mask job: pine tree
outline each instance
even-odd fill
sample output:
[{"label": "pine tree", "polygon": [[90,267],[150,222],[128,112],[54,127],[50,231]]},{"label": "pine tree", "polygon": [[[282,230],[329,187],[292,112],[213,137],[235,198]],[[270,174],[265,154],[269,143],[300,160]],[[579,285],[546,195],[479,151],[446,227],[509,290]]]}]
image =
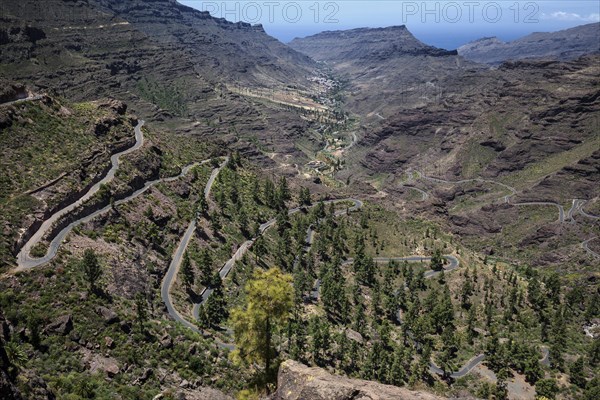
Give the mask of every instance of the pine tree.
[{"label": "pine tree", "polygon": [[86,279],[89,285],[89,292],[92,293],[96,291],[97,287],[97,283],[102,275],[102,269],[99,262],[95,252],[91,249],[86,249],[84,252],[83,258],[81,262],[81,266],[84,273]]},{"label": "pine tree", "polygon": [[244,237],[248,238],[249,237],[251,233],[249,227],[249,223],[247,214],[243,207],[239,207],[238,218],[238,223],[240,227],[240,230],[244,236]]},{"label": "pine tree", "polygon": [[584,365],[584,357],[579,357],[576,361],[571,364],[569,369],[570,377],[570,381],[577,386],[581,388],[585,388],[587,382],[585,378]]},{"label": "pine tree", "polygon": [[289,201],[291,199],[291,195],[289,189],[286,177],[282,176],[279,181],[277,190],[276,195],[276,203],[278,204],[278,208],[282,208],[285,206],[285,202]]},{"label": "pine tree", "polygon": [[300,188],[299,197],[299,204],[302,206],[310,206],[312,203],[310,191],[308,188],[302,187]]},{"label": "pine tree", "polygon": [[549,300],[556,304],[560,303],[560,293],[561,289],[560,278],[558,274],[555,272],[549,275],[544,282],[545,286],[545,291]]},{"label": "pine tree", "polygon": [[273,332],[286,326],[289,317],[293,306],[293,299],[292,276],[283,273],[277,268],[273,268],[267,271],[257,269],[245,287],[246,294],[243,305],[232,310],[231,319],[236,344],[236,348],[232,353],[233,360],[237,363],[251,364],[260,362],[264,364],[264,371],[268,376],[272,371],[272,362],[277,354],[276,348],[273,343]]},{"label": "pine tree", "polygon": [[142,293],[137,293],[135,298],[136,312],[136,317],[141,335],[145,334],[145,323],[148,319],[147,312],[147,301],[145,297]]},{"label": "pine tree", "polygon": [[440,249],[436,249],[431,259],[430,266],[430,268],[434,271],[440,271],[444,269],[444,266],[445,260],[442,256]]},{"label": "pine tree", "polygon": [[309,335],[311,338],[311,344],[310,348],[311,350],[313,361],[316,365],[322,366],[327,358],[327,353],[330,343],[330,331],[327,322],[322,322],[318,316],[313,316],[309,321]]},{"label": "pine tree", "polygon": [[202,196],[199,197],[197,210],[198,214],[204,217],[208,217],[208,209],[209,209],[207,201],[203,193]]},{"label": "pine tree", "polygon": [[262,256],[266,254],[267,250],[265,242],[265,240],[262,235],[258,236],[252,246],[252,249],[255,254],[255,260],[258,264],[259,259],[263,257]]},{"label": "pine tree", "polygon": [[473,341],[477,334],[475,330],[476,316],[476,307],[471,307],[468,312],[467,321],[467,339],[469,343],[469,344],[473,344]]},{"label": "pine tree", "polygon": [[206,302],[206,305],[205,309],[207,321],[210,326],[218,326],[223,319],[227,317],[226,306],[226,302],[224,296],[222,282],[221,278],[218,272],[215,272],[211,280],[211,285],[213,292]]},{"label": "pine tree", "polygon": [[189,256],[189,253],[186,251],[184,254],[181,266],[182,282],[183,280],[184,286],[189,290],[193,286],[194,282],[194,273]]},{"label": "pine tree", "polygon": [[407,378],[404,354],[400,346],[396,346],[394,351],[392,364],[390,369],[388,375],[387,379],[390,384],[397,386],[401,386],[405,384]]},{"label": "pine tree", "polygon": [[277,230],[279,234],[279,235],[283,235],[285,231],[289,228],[290,225],[289,220],[289,214],[287,209],[283,208],[277,213],[276,217],[277,225]]},{"label": "pine tree", "polygon": [[218,213],[214,212],[210,215],[211,227],[214,235],[218,236],[222,227],[220,217]]},{"label": "pine tree", "polygon": [[196,260],[197,265],[200,271],[200,279],[201,283],[205,286],[209,286],[213,275],[213,261],[210,253],[208,249],[202,248],[200,251]]},{"label": "pine tree", "polygon": [[354,330],[355,330],[360,333],[364,333],[364,329],[366,324],[366,320],[364,304],[362,302],[358,302],[355,307],[354,322]]},{"label": "pine tree", "polygon": [[272,208],[276,208],[275,195],[275,187],[273,183],[270,179],[266,179],[264,185],[263,195],[264,199],[264,204]]},{"label": "pine tree", "polygon": [[554,399],[559,390],[559,387],[554,379],[541,379],[536,383],[535,387],[537,396],[542,397],[542,396],[549,399]]},{"label": "pine tree", "polygon": [[262,204],[261,195],[260,197],[261,192],[260,187],[260,183],[258,179],[254,175],[250,178],[252,179],[251,184],[252,188],[251,193],[253,201],[258,204]]},{"label": "pine tree", "polygon": [[361,235],[357,235],[355,243],[355,258],[353,264],[354,271],[356,275],[357,280],[361,283],[365,285],[370,286],[374,283],[375,279],[375,264],[372,258],[365,254],[365,246],[364,239]]},{"label": "pine tree", "polygon": [[471,283],[471,281],[466,277],[462,285],[461,290],[461,307],[464,309],[469,309],[471,306],[470,297],[473,293],[473,289]]},{"label": "pine tree", "polygon": [[550,357],[551,365],[555,368],[562,371],[564,368],[564,360],[562,354],[563,350],[566,348],[567,343],[565,323],[564,315],[562,307],[556,310],[552,324],[552,343],[550,349]]},{"label": "pine tree", "polygon": [[199,305],[198,318],[198,319],[197,323],[201,330],[202,329],[210,328],[211,326],[210,320],[206,311],[206,303]]},{"label": "pine tree", "polygon": [[431,316],[432,322],[437,332],[441,332],[443,328],[448,328],[449,326],[453,326],[454,318],[454,311],[450,293],[448,286],[444,285],[443,291],[432,311]]},{"label": "pine tree", "polygon": [[325,310],[331,315],[342,315],[342,306],[345,296],[344,279],[338,262],[334,261],[329,267],[322,280],[321,296]]}]

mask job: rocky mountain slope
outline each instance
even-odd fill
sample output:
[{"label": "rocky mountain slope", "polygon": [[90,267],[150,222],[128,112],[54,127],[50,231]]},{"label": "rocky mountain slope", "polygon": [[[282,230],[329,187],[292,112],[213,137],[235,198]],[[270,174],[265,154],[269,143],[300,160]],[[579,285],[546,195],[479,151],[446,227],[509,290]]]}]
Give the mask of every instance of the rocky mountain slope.
[{"label": "rocky mountain slope", "polygon": [[[364,139],[357,150],[357,161],[367,170],[366,175],[387,176],[379,190],[395,192],[402,184],[407,170],[418,170],[426,175],[454,181],[470,178],[481,178],[508,184],[516,190],[512,201],[545,201],[556,202],[568,210],[575,198],[592,202],[600,196],[597,184],[600,180],[596,154],[600,148],[597,134],[600,109],[598,86],[598,57],[589,57],[570,62],[519,62],[503,65],[499,70],[471,76],[472,82],[480,82],[469,90],[446,97],[443,104],[399,112],[381,123],[380,127],[364,127]],[[447,218],[454,230],[464,238],[477,238],[477,247],[501,249],[513,247],[506,234],[513,229],[513,237],[530,237],[534,240],[520,243],[517,251],[531,250],[534,254],[531,263],[544,265],[587,264],[592,260],[571,240],[574,235],[582,240],[588,236],[569,225],[556,224],[556,211],[546,208],[547,216],[538,223],[519,222],[515,214],[506,218],[501,217],[506,211],[486,209],[486,202],[502,201],[503,187],[486,183],[474,191],[479,193],[496,192],[477,205],[477,194],[468,191],[464,185],[439,185],[421,181],[439,202],[442,218]],[[541,232],[550,226],[560,239],[555,241]],[[479,241],[482,237],[496,237],[492,244]],[[519,209],[518,215],[526,214],[528,209]],[[551,241],[552,249],[549,253],[545,248]],[[593,227],[593,220],[588,220],[585,224]],[[512,213],[518,212],[515,208],[509,207]],[[432,210],[423,204],[423,210]]]},{"label": "rocky mountain slope", "polygon": [[375,121],[386,118],[398,108],[412,108],[438,102],[441,95],[448,89],[439,85],[445,76],[460,74],[465,70],[477,69],[477,66],[458,57],[456,51],[449,51],[426,45],[414,37],[404,25],[385,28],[364,28],[345,31],[331,31],[300,39],[295,39],[290,43],[291,47],[310,56],[316,60],[324,62],[329,66],[347,82],[346,104],[352,111]]},{"label": "rocky mountain slope", "polygon": [[537,32],[513,41],[505,42],[495,37],[484,38],[466,44],[458,48],[458,54],[471,61],[493,65],[498,65],[505,61],[537,58],[551,60],[571,60],[586,54],[600,53],[600,23],[592,23],[556,32]]},{"label": "rocky mountain slope", "polygon": [[[297,134],[297,128],[307,123],[297,113],[263,96],[257,99],[247,95],[250,89],[271,93],[275,90],[292,92],[307,97],[319,86],[308,78],[316,74],[316,63],[306,56],[298,53],[266,34],[262,28],[244,23],[233,23],[184,6],[173,0],[144,1],[130,0],[25,1],[9,0],[1,3],[2,18],[0,22],[0,76],[25,84],[38,91],[50,90],[75,102],[101,98],[116,98],[127,103],[132,111],[148,120],[178,132],[215,137],[225,141],[236,141],[242,136],[249,140],[262,139],[271,141],[276,149],[289,151],[289,136]],[[248,142],[239,144],[239,148],[248,148]]]}]

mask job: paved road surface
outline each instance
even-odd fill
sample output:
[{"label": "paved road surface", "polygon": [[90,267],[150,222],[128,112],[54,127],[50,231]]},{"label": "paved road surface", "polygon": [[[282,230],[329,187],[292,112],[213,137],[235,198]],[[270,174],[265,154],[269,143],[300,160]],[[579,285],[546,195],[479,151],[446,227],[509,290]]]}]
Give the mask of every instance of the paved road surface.
[{"label": "paved road surface", "polygon": [[[161,297],[166,306],[169,315],[176,321],[198,333],[202,333],[197,326],[186,319],[177,311],[173,304],[171,294],[171,290],[178,274],[183,257],[196,229],[196,216],[191,221],[178,246],[175,251],[166,274],[161,285]],[[228,160],[227,158],[219,167],[214,169],[205,187],[204,195],[207,200],[215,180],[221,169],[224,167]]]},{"label": "paved road surface", "polygon": [[414,190],[418,192],[422,195],[422,197],[421,201],[424,201],[428,199],[429,197],[429,193],[421,189],[411,185],[403,185],[404,187]]},{"label": "paved road surface", "polygon": [[[596,220],[600,220],[600,216],[587,213],[584,209],[587,200],[577,199],[573,199],[571,207],[566,214],[563,206],[555,202],[547,202],[543,201],[537,202],[525,202],[511,203],[509,199],[517,194],[516,189],[503,183],[480,178],[455,181],[450,181],[426,176],[419,171],[416,171],[419,177],[434,182],[448,184],[458,184],[472,182],[484,182],[499,185],[512,192],[510,194],[502,197],[502,199],[505,203],[517,206],[533,206],[537,205],[548,206],[552,206],[558,208],[558,221],[561,223],[569,222],[574,223],[576,222],[574,218],[577,213],[585,217]],[[600,258],[600,255],[589,248],[589,243],[597,238],[593,237],[581,243],[581,247],[590,254],[595,257]]]},{"label": "paved road surface", "polygon": [[600,254],[597,253],[590,249],[589,244],[592,241],[599,239],[598,237],[593,237],[581,243],[581,247],[586,251],[592,255],[598,258],[600,258]]},{"label": "paved road surface", "polygon": [[596,220],[600,219],[600,216],[593,215],[586,212],[583,207],[584,207],[587,202],[586,200],[575,199],[574,201],[574,205],[575,211],[588,218]]},{"label": "paved road surface", "polygon": [[8,102],[2,103],[0,103],[0,106],[8,106],[25,102],[31,101],[35,101],[40,100],[44,98],[44,95],[36,95],[32,96],[29,96],[29,97]]},{"label": "paved road surface", "polygon": [[[485,358],[485,354],[479,354],[474,357],[465,363],[458,371],[454,372],[449,375],[451,378],[456,379],[466,376],[471,370],[477,366],[482,363]],[[443,376],[444,374],[444,370],[440,368],[431,361],[429,365],[429,371],[436,374]]]},{"label": "paved road surface", "polygon": [[473,182],[488,183],[498,185],[510,191],[511,194],[503,196],[502,200],[506,203],[516,206],[538,205],[545,206],[553,206],[558,208],[559,214],[559,222],[565,222],[565,215],[563,206],[555,202],[545,201],[540,201],[511,203],[510,198],[516,195],[517,191],[515,188],[503,183],[492,180],[489,180],[481,178],[468,179],[455,181],[450,181],[438,178],[430,177],[423,174],[419,171],[417,172],[421,178],[434,182],[448,184],[460,184]]},{"label": "paved road surface", "polygon": [[[105,184],[113,180],[116,172],[120,164],[120,157],[128,154],[142,147],[144,142],[144,138],[141,129],[145,122],[140,120],[138,124],[135,128],[135,134],[136,142],[132,147],[111,156],[111,162],[112,166],[104,177],[90,188],[82,197],[73,203],[58,211],[45,221],[44,221],[40,227],[21,249],[17,256],[17,267],[14,271],[20,271],[30,269],[45,264],[54,258],[62,241],[75,224],[71,224],[60,232],[52,241],[45,256],[38,258],[34,258],[30,256],[31,249],[43,239],[45,234],[50,230],[55,223],[59,221],[62,217],[71,212],[91,198],[99,190],[101,185]],[[83,222],[81,220],[76,222]]]}]

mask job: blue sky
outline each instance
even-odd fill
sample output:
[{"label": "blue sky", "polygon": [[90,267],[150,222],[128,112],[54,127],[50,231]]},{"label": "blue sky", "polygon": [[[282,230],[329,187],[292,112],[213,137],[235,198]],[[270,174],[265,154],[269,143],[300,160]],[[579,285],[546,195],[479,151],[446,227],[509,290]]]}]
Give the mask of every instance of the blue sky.
[{"label": "blue sky", "polygon": [[449,49],[453,49],[469,41],[488,36],[496,36],[504,40],[511,40],[534,32],[559,30],[593,22],[598,22],[600,18],[600,0],[570,1],[561,0],[547,1],[492,1],[482,0],[433,1],[377,0],[372,1],[352,0],[333,1],[299,0],[293,1],[279,0],[230,1],[178,0],[183,4],[205,11],[209,11],[213,16],[226,18],[231,21],[243,21],[253,23],[262,23],[268,33],[286,43],[295,37],[301,37],[327,30],[340,30],[361,27],[381,27],[406,24],[413,34],[425,43]]}]

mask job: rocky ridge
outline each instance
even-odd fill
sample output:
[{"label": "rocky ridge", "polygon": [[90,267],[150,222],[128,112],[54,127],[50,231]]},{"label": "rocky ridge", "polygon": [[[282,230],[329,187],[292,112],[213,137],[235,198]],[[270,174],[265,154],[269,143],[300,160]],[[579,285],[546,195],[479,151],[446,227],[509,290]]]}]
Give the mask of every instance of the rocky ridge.
[{"label": "rocky ridge", "polygon": [[555,32],[537,32],[510,42],[505,42],[495,37],[483,38],[466,44],[458,48],[458,54],[472,61],[496,66],[506,61],[512,60],[533,59],[537,58],[541,59],[566,61],[575,59],[585,54],[600,53],[600,23],[593,23]]}]

